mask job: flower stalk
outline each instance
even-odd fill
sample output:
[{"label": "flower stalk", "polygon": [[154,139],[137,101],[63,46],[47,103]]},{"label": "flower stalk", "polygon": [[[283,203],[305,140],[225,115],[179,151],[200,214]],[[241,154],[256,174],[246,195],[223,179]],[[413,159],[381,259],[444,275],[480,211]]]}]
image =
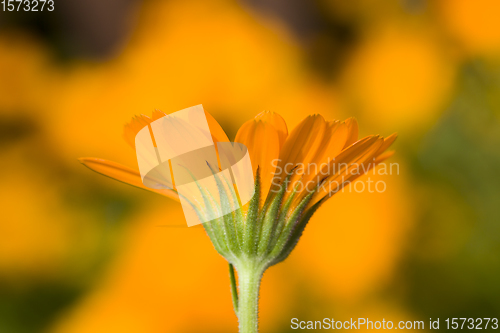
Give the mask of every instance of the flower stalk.
[{"label": "flower stalk", "polygon": [[[294,247],[306,223],[312,215],[305,209],[313,194],[307,196],[295,205],[291,204],[295,197],[295,190],[289,192],[289,196],[285,199],[289,186],[290,174],[285,178],[278,191],[268,198],[264,206],[260,208],[260,194],[261,182],[260,173],[257,169],[255,184],[255,194],[244,212],[239,210],[203,224],[216,249],[229,263],[229,272],[234,310],[238,317],[240,333],[258,333],[258,308],[260,284],[263,274],[267,268],[285,259]],[[234,193],[227,193],[221,185],[219,188],[221,204],[228,204]],[[238,276],[238,284],[236,277],[235,268]]]},{"label": "flower stalk", "polygon": [[240,266],[238,270],[239,274],[239,298],[237,313],[239,321],[239,327],[240,333],[258,333],[258,307],[260,283],[263,273],[263,269],[254,263],[247,263]]}]

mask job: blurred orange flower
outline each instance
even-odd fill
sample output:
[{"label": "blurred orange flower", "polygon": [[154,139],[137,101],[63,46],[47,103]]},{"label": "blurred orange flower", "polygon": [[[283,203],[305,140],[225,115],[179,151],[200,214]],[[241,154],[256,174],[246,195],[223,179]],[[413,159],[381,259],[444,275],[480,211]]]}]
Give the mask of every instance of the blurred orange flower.
[{"label": "blurred orange flower", "polygon": [[454,71],[453,62],[446,58],[434,32],[395,24],[388,24],[385,26],[376,28],[370,33],[370,37],[361,43],[345,70],[343,83],[352,103],[352,108],[358,108],[363,120],[369,121],[378,128],[392,128],[396,125],[399,129],[416,130],[431,123],[437,119],[442,106],[446,101],[452,88]]},{"label": "blurred orange flower", "polygon": [[468,53],[473,55],[482,54],[498,54],[500,51],[500,21],[498,18],[500,11],[500,2],[493,0],[477,0],[473,1],[465,0],[443,0],[437,3],[439,6],[439,12],[445,27],[448,31]]}]

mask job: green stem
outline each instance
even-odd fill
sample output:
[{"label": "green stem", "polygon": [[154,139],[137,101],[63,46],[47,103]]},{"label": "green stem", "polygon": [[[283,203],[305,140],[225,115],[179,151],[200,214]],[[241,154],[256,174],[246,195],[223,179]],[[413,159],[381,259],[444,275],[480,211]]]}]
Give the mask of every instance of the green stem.
[{"label": "green stem", "polygon": [[258,333],[258,307],[260,283],[263,272],[262,268],[252,263],[245,263],[247,264],[237,266],[238,271],[239,287],[238,314],[240,333]]}]

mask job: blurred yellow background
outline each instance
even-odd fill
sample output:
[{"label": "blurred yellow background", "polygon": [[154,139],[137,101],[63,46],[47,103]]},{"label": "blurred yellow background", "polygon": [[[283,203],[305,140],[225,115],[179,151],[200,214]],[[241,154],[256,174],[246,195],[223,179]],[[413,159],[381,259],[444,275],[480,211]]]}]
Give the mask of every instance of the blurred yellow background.
[{"label": "blurred yellow background", "polygon": [[265,109],[282,114],[291,129],[308,114],[319,113],[331,120],[357,116],[362,135],[400,133],[391,162],[400,164],[400,174],[371,176],[388,184],[385,193],[339,193],[317,212],[290,258],[264,273],[260,315],[262,332],[290,332],[290,319],[313,320],[367,317],[373,320],[426,320],[439,317],[496,317],[500,311],[500,207],[500,2],[493,0],[392,0],[388,1],[294,0],[209,0],[105,0],[56,2],[54,13],[0,13],[0,332],[100,333],[235,332],[238,323],[232,309],[226,261],[216,253],[202,228],[185,228],[180,203],[101,177],[78,164],[77,157],[95,156],[137,167],[135,153],[122,138],[123,125],[135,114],[149,114],[156,108],[168,113],[201,103],[220,123],[232,139],[241,124]]}]

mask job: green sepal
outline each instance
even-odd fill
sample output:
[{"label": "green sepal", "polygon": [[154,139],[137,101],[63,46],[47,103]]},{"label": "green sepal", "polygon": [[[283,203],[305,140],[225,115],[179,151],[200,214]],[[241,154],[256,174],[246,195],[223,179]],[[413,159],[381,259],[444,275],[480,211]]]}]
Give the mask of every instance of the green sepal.
[{"label": "green sepal", "polygon": [[260,168],[258,167],[256,172],[255,189],[254,195],[250,201],[246,217],[244,222],[243,245],[243,252],[248,255],[246,256],[255,254],[257,245],[256,233],[260,231],[259,211],[260,197],[260,193],[261,189],[260,184]]},{"label": "green sepal", "polygon": [[279,216],[277,220],[277,223],[274,229],[269,242],[266,253],[267,254],[274,248],[282,232],[282,230],[290,214],[290,208],[296,196],[297,192],[297,186],[295,186],[291,195],[287,199],[285,203],[280,211]]},{"label": "green sepal", "polygon": [[259,236],[257,252],[257,256],[262,256],[267,253],[267,251],[271,237],[276,227],[277,222],[279,213],[283,199],[288,187],[288,182],[292,174],[288,174],[286,178],[279,191],[274,197],[271,202],[267,210],[265,211],[262,225],[262,229]]},{"label": "green sepal", "polygon": [[298,222],[292,233],[286,243],[281,250],[280,254],[273,259],[268,265],[271,266],[279,263],[286,259],[290,254],[293,250],[297,244],[307,224],[313,215],[321,205],[325,201],[321,200],[306,210]]},{"label": "green sepal", "polygon": [[[237,240],[235,224],[234,223],[233,214],[229,213],[224,215],[220,218],[225,240],[227,244],[228,248],[232,255],[236,258],[241,254],[241,249]],[[225,189],[220,179],[218,174],[214,174],[220,198],[220,203],[222,211],[230,211],[231,205]],[[210,192],[209,195],[213,198]]]},{"label": "green sepal", "polygon": [[275,246],[271,251],[269,256],[272,258],[272,262],[274,262],[274,258],[276,258],[281,255],[284,249],[291,238],[293,232],[294,232],[300,221],[301,216],[307,206],[315,193],[316,192],[311,192],[301,201],[287,220],[283,230],[279,236]]},{"label": "green sepal", "polygon": [[[211,233],[207,232],[213,243],[215,248],[220,254],[228,259],[229,254],[230,255],[228,246],[226,241],[224,237],[224,233],[220,227],[220,218],[213,218],[215,215],[213,211],[213,207],[211,202],[209,201],[210,195],[199,184],[195,179],[195,184],[202,195],[206,209],[205,213],[209,216],[204,215],[200,212],[198,207],[190,202],[191,206],[195,209],[201,221],[205,220],[209,220],[208,222],[204,222],[204,227],[206,231],[209,226],[211,229]],[[208,226],[205,225],[208,224]]]}]

